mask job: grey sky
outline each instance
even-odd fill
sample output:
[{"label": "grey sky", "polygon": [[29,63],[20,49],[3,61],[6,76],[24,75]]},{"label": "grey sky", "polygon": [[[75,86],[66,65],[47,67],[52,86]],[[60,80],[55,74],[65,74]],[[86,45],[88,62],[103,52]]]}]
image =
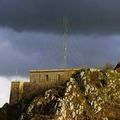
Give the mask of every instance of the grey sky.
[{"label": "grey sky", "polygon": [[[17,70],[19,75],[24,75],[24,76],[28,75],[30,69],[54,68],[59,68],[63,67],[64,62],[63,57],[64,53],[63,44],[64,38],[63,40],[63,35],[56,34],[52,34],[36,32],[17,32],[11,29],[0,29],[0,54],[1,58],[0,63],[1,67],[0,68],[0,74],[3,75],[16,75],[16,68]],[[102,65],[110,61],[113,65],[114,64],[118,61],[120,56],[119,55],[120,49],[119,44],[120,46],[120,35],[97,35],[93,34],[89,35],[84,35],[80,34],[78,35],[69,35],[67,41],[68,45],[67,62],[67,67],[78,67],[82,65],[85,65],[93,67]]]},{"label": "grey sky", "polygon": [[11,76],[16,74],[16,68],[19,75],[23,76],[27,76],[30,69],[55,68],[59,68],[63,67],[63,43],[64,39],[63,34],[63,17],[67,17],[69,21],[68,46],[68,56],[67,67],[75,67],[83,65],[92,66],[99,66],[107,62],[110,62],[114,64],[119,60],[119,56],[120,48],[119,50],[120,40],[120,6],[119,8],[120,0],[58,0],[5,0],[0,0],[0,62],[0,75],[9,75]]}]

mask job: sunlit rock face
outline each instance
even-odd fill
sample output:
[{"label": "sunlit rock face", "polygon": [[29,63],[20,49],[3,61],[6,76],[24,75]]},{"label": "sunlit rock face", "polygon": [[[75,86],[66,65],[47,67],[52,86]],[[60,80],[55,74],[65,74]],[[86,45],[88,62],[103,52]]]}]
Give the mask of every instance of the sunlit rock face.
[{"label": "sunlit rock face", "polygon": [[[97,69],[91,69],[82,69],[78,71],[76,71],[66,83],[60,86],[55,86],[57,87],[46,91],[40,95],[34,97],[30,100],[23,100],[19,103],[13,106],[9,106],[8,109],[5,106],[3,109],[5,108],[5,112],[7,110],[8,111],[3,114],[7,114],[9,119],[12,120],[16,120],[14,114],[17,114],[16,117],[19,120],[119,120],[120,118],[120,74],[116,71],[110,70],[106,71],[102,71]],[[20,110],[10,114],[8,113],[14,109],[18,110],[19,107],[19,109]]]}]

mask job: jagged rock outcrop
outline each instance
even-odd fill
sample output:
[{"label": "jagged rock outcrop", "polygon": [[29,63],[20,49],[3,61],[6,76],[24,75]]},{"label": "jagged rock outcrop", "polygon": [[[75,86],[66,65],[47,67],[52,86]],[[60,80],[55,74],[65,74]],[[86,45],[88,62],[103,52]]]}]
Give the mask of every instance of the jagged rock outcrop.
[{"label": "jagged rock outcrop", "polygon": [[[4,120],[6,119],[11,120],[120,120],[120,74],[116,71],[110,70],[106,71],[102,71],[97,69],[91,69],[82,69],[78,71],[76,71],[66,83],[61,86],[57,86],[57,87],[46,91],[40,95],[36,96],[29,100],[23,100],[21,101],[17,104],[13,106],[7,105],[3,107],[0,111],[0,120],[1,120],[2,115],[7,116]],[[16,109],[16,114],[15,112]]]}]

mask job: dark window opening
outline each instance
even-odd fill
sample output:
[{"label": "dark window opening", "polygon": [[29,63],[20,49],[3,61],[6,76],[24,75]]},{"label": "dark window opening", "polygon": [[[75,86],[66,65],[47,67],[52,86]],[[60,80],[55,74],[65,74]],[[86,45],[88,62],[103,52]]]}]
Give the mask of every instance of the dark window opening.
[{"label": "dark window opening", "polygon": [[48,75],[45,75],[45,80],[49,81],[48,80]]},{"label": "dark window opening", "polygon": [[57,75],[57,80],[60,80],[60,74]]}]

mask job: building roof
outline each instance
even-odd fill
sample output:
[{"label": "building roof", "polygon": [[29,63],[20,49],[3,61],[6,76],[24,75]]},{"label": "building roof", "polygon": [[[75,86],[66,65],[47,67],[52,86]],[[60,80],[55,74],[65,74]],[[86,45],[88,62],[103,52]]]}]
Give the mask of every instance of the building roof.
[{"label": "building roof", "polygon": [[69,71],[79,70],[81,68],[67,68],[63,69],[47,69],[35,70],[31,70],[30,73],[45,72],[56,72]]}]

